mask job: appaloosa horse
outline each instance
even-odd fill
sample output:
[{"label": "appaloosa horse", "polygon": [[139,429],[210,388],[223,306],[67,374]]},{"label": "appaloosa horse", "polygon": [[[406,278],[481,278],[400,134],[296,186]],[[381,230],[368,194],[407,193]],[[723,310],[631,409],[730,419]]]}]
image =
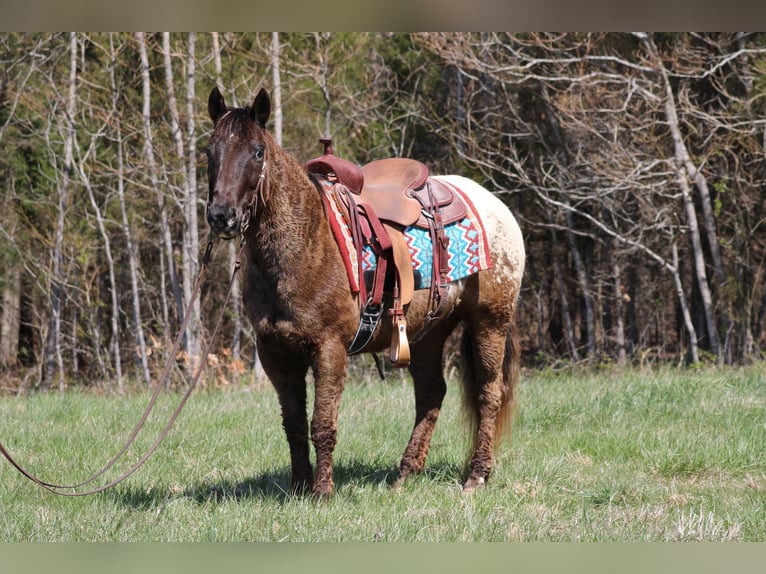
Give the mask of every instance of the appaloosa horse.
[{"label": "appaloosa horse", "polygon": [[[209,186],[207,220],[213,234],[229,240],[241,235],[246,247],[243,257],[243,307],[256,332],[258,352],[264,369],[277,392],[290,451],[293,491],[312,490],[317,497],[329,496],[333,490],[332,457],[336,442],[339,405],[346,378],[347,350],[356,333],[361,315],[356,295],[352,293],[337,244],[325,216],[319,191],[300,163],[279,146],[265,127],[271,111],[270,95],[262,88],[248,108],[228,108],[218,88],[212,90],[207,105],[214,127],[207,149]],[[414,385],[416,421],[402,458],[395,486],[401,486],[409,475],[422,471],[446,389],[442,366],[444,341],[460,322],[465,326],[462,344],[464,405],[473,423],[473,449],[463,490],[468,492],[484,485],[492,468],[493,452],[509,419],[519,368],[519,344],[515,334],[514,315],[525,263],[523,239],[515,218],[498,198],[477,184],[460,176],[443,176],[462,188],[481,216],[490,248],[493,267],[449,284],[447,310],[419,341],[412,343],[410,370]],[[407,332],[414,337],[424,323],[429,290],[418,290],[406,310]],[[386,320],[379,325],[365,352],[378,352],[388,347],[392,329]],[[313,371],[315,390],[313,417],[308,424],[306,376],[309,368]],[[309,436],[315,449],[316,476],[309,458]]]}]

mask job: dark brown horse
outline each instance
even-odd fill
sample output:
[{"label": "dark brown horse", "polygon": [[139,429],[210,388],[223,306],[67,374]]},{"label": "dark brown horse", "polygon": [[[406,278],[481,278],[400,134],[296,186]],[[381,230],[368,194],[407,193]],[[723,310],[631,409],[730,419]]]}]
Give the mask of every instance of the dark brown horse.
[{"label": "dark brown horse", "polygon": [[[207,149],[209,186],[207,220],[213,234],[230,240],[241,234],[246,243],[243,265],[243,300],[245,311],[255,330],[260,360],[278,395],[291,457],[293,490],[312,490],[320,498],[333,492],[332,457],[336,442],[339,405],[346,378],[347,350],[357,330],[360,312],[316,187],[299,162],[278,146],[266,127],[272,105],[265,89],[260,91],[249,108],[228,108],[217,87],[209,95],[208,108],[214,127]],[[444,342],[459,323],[465,326],[462,344],[464,404],[473,421],[474,445],[463,490],[471,491],[485,484],[493,464],[493,452],[508,421],[519,369],[519,345],[514,333],[514,314],[525,262],[523,239],[515,218],[498,198],[477,184],[459,176],[443,176],[463,189],[481,216],[488,238],[493,267],[449,284],[448,310],[421,340],[412,344],[410,369],[415,391],[415,424],[402,458],[396,486],[401,486],[409,475],[422,471],[446,389],[441,363]],[[409,336],[416,336],[427,312],[428,290],[418,290],[406,311]],[[387,348],[391,339],[391,324],[382,321],[366,351],[378,352]],[[315,386],[313,417],[308,423],[306,375],[311,368]],[[309,436],[315,449],[316,476],[310,463]]]}]

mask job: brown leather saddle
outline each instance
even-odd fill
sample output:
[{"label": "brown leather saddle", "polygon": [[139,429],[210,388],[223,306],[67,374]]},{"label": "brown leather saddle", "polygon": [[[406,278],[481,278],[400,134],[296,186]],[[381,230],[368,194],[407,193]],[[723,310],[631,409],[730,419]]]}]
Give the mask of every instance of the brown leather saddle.
[{"label": "brown leather saddle", "polygon": [[360,168],[363,175],[363,185],[360,194],[363,199],[372,205],[381,219],[393,222],[405,227],[414,226],[429,229],[427,210],[437,206],[444,226],[463,219],[467,214],[465,205],[449,186],[437,179],[429,177],[429,168],[418,160],[403,158],[388,158],[371,162]]},{"label": "brown leather saddle", "polygon": [[[348,349],[349,355],[361,352],[370,341],[384,310],[384,294],[390,295],[390,307],[387,313],[392,317],[393,329],[389,358],[397,366],[408,366],[410,357],[404,307],[412,300],[415,282],[412,264],[404,232],[407,227],[416,226],[429,231],[433,249],[433,262],[426,324],[416,336],[420,337],[441,315],[445,307],[448,266],[448,238],[444,231],[444,226],[464,218],[467,213],[465,204],[449,185],[431,177],[428,167],[420,161],[404,158],[390,158],[373,161],[362,167],[334,155],[330,139],[320,139],[325,148],[324,155],[305,163],[306,171],[331,186],[349,226],[359,262],[360,324],[355,337]],[[368,244],[377,256],[377,265],[368,291],[361,267],[362,251]]]}]

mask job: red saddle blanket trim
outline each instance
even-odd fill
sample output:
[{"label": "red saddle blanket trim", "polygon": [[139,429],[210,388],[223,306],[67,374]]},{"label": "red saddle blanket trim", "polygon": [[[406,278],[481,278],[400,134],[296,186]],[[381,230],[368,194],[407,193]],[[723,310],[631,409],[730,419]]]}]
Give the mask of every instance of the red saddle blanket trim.
[{"label": "red saddle blanket trim", "polygon": [[337,244],[348,276],[351,289],[354,294],[359,293],[358,276],[358,262],[349,226],[338,203],[337,195],[333,191],[333,183],[326,180],[320,180],[320,193],[325,209],[325,214]]}]

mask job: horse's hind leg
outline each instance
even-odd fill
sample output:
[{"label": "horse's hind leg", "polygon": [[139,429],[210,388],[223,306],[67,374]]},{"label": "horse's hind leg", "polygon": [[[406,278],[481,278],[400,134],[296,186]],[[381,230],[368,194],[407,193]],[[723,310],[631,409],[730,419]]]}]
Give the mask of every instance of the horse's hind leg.
[{"label": "horse's hind leg", "polygon": [[470,492],[486,483],[493,465],[494,448],[501,437],[502,428],[507,420],[513,392],[513,379],[509,372],[510,366],[506,353],[510,353],[508,324],[497,324],[496,317],[473,317],[463,339],[463,360],[467,363],[464,375],[464,395],[466,406],[474,420],[475,435],[473,452],[469,464],[469,473],[463,488],[464,492]]},{"label": "horse's hind leg", "polygon": [[433,331],[419,344],[413,347],[409,370],[413,379],[416,407],[415,421],[411,436],[401,461],[399,475],[393,487],[400,488],[408,476],[418,473],[423,470],[435,427],[446,391],[446,384],[443,373],[442,358],[444,344],[451,331],[453,322],[435,326]]}]

